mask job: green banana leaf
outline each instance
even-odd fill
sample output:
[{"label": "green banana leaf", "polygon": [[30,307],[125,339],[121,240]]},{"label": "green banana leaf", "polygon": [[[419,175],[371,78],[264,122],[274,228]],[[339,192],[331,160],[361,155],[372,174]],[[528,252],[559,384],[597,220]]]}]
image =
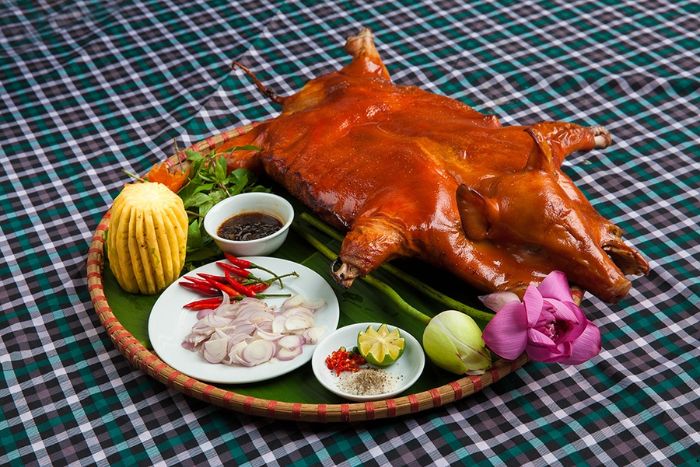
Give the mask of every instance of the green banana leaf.
[{"label": "green banana leaf", "polygon": [[[357,280],[348,291],[334,283],[329,274],[329,261],[310,247],[306,242],[292,230],[283,246],[274,256],[300,263],[318,272],[333,287],[340,304],[340,327],[358,322],[385,322],[411,333],[420,343],[424,327],[419,321],[396,310],[386,297],[362,281]],[[289,402],[316,403],[336,403],[347,402],[327,390],[316,380],[309,362],[297,370],[269,381],[242,385],[218,385],[223,388],[247,395],[268,399]],[[103,277],[105,294],[114,314],[123,326],[128,330],[147,348],[151,348],[148,336],[148,317],[157,297],[124,293],[106,265]],[[445,273],[414,262],[399,262],[401,268],[451,296],[474,306],[476,294],[461,283]],[[374,275],[388,283],[408,302],[429,316],[433,316],[442,311],[445,307],[426,298],[409,286],[378,270]],[[410,394],[437,387],[455,380],[458,376],[442,370],[426,359],[426,366],[419,380],[403,394]],[[339,251],[339,243],[318,232],[317,237],[322,240],[334,251]],[[478,323],[482,328],[486,323]]]}]

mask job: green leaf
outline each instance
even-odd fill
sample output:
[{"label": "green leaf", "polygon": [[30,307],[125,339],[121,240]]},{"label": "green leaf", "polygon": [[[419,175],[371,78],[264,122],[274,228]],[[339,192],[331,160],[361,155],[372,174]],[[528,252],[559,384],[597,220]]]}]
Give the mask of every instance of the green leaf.
[{"label": "green leaf", "polygon": [[209,200],[199,206],[199,215],[203,218],[215,204],[213,201]]},{"label": "green leaf", "polygon": [[213,204],[215,204],[219,202],[228,197],[228,196],[225,192],[221,191],[215,191],[210,193],[210,198]]},{"label": "green leaf", "polygon": [[183,187],[178,193],[178,194],[183,201],[183,203],[193,194],[197,187],[197,185],[192,183],[192,181],[191,181]]},{"label": "green leaf", "polygon": [[229,181],[232,185],[232,188],[228,190],[232,195],[242,192],[249,182],[248,171],[244,171],[240,172],[234,170],[229,176]]},{"label": "green leaf", "polygon": [[[202,192],[210,192],[214,186],[214,184],[208,183],[207,184],[203,184],[196,187],[194,190],[193,194],[199,193]],[[214,192],[209,195],[213,197]]]},{"label": "green leaf", "polygon": [[186,199],[183,204],[185,208],[201,206],[202,205],[211,202],[211,197],[208,193],[199,192]]},{"label": "green leaf", "polygon": [[220,183],[225,183],[227,178],[226,174],[227,168],[227,163],[225,158],[221,157],[216,160],[215,169],[215,180]]},{"label": "green leaf", "polygon": [[200,266],[204,263],[209,262],[222,257],[221,251],[213,242],[209,242],[208,244],[198,249],[197,251],[193,252],[187,256],[187,262],[185,266],[185,270],[190,270]]},{"label": "green leaf", "polygon": [[245,145],[241,146],[234,146],[231,150],[231,152],[239,150],[249,150],[258,151],[261,149],[260,148],[254,145]]},{"label": "green leaf", "polygon": [[108,264],[105,264],[102,278],[105,295],[114,315],[125,328],[141,343],[147,348],[151,348],[150,341],[148,335],[148,319],[152,308],[159,295],[147,295],[131,294],[124,291],[119,285],[111,271]]},{"label": "green leaf", "polygon": [[201,162],[204,158],[201,153],[191,150],[185,150],[185,154],[187,155],[188,160],[194,163],[201,163]]},{"label": "green leaf", "polygon": [[201,171],[202,166],[204,161],[204,159],[200,156],[199,158],[193,161],[193,174],[198,175]]},{"label": "green leaf", "polygon": [[187,248],[188,251],[194,251],[202,246],[202,238],[200,228],[200,224],[197,218],[190,223],[188,227]]},{"label": "green leaf", "polygon": [[246,169],[242,168],[238,168],[234,170],[233,170],[230,175],[235,177],[237,179],[243,177],[247,177],[252,174],[251,172]]}]

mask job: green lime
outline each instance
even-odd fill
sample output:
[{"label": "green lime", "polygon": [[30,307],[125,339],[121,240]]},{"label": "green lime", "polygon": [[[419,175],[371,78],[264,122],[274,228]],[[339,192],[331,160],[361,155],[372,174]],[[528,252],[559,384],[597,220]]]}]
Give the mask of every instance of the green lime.
[{"label": "green lime", "polygon": [[405,340],[401,337],[398,329],[389,330],[386,324],[382,324],[377,330],[369,326],[358,334],[357,345],[359,353],[365,358],[367,362],[373,365],[381,367],[385,367],[390,365],[400,358],[404,351],[405,347]]}]

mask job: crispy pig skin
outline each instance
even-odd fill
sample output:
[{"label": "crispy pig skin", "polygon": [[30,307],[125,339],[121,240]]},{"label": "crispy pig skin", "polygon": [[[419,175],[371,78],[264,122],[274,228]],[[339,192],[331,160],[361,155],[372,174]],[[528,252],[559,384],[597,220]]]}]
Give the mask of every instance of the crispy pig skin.
[{"label": "crispy pig skin", "polygon": [[564,271],[572,283],[607,301],[616,301],[626,295],[631,285],[625,274],[646,274],[648,265],[639,252],[622,241],[620,229],[599,215],[560,167],[568,153],[606,147],[612,139],[603,127],[585,127],[565,122],[543,122],[527,126],[502,126],[496,117],[479,113],[464,103],[414,87],[394,85],[376,50],[371,32],[366,29],[347,40],[346,49],[354,59],[341,70],[313,79],[294,95],[274,98],[283,105],[281,114],[256,126],[250,133],[223,143],[216,150],[222,153],[239,144],[253,144],[261,150],[232,153],[229,168],[245,167],[266,173],[325,220],[347,232],[340,251],[340,265],[332,274],[345,286],[394,257],[416,257],[448,270],[475,287],[486,292],[506,290],[522,294],[529,283],[537,283],[552,270]]}]

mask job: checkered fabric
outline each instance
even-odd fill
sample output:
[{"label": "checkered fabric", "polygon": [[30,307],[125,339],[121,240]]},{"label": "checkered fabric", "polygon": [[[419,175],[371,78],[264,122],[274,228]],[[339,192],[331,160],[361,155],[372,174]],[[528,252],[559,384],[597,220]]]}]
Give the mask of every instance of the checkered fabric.
[{"label": "checkered fabric", "polygon": [[[528,1],[457,2],[408,0],[350,2],[189,0],[22,2],[11,0],[0,5],[0,233],[0,357],[1,369],[0,464],[236,464],[445,465],[457,463],[518,464],[696,465],[700,456],[700,328],[698,324],[700,187],[699,3],[690,1],[569,0],[551,4]],[[345,64],[344,38],[366,25],[375,32],[378,48],[396,84],[414,85],[461,100],[512,125],[559,119],[608,127],[616,141],[610,149],[572,156],[564,168],[602,214],[623,227],[629,240],[650,258],[651,274],[635,281],[629,297],[613,306],[591,298],[584,302],[586,313],[603,331],[603,352],[591,362],[575,367],[531,363],[480,393],[447,406],[408,417],[355,425],[319,425],[274,421],[243,416],[188,398],[133,369],[115,348],[95,314],[86,287],[86,256],[92,232],[125,181],[124,169],[140,174],[170,153],[174,141],[182,146],[224,129],[273,116],[277,111],[241,73],[229,71],[233,59],[250,66],[264,82],[281,94],[292,93],[310,79]]]}]

